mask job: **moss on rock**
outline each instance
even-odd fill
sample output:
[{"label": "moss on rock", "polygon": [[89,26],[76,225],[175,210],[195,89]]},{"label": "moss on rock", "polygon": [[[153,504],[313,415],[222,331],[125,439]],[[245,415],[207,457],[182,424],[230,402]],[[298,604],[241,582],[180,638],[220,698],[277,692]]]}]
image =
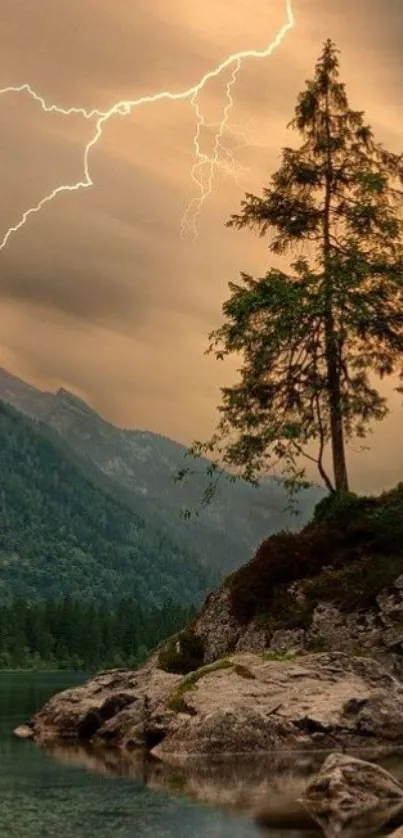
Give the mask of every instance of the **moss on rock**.
[{"label": "moss on rock", "polygon": [[225,658],[213,663],[202,667],[195,671],[190,673],[180,684],[167,703],[168,708],[176,712],[184,712],[193,715],[195,711],[186,704],[185,697],[186,693],[194,689],[198,681],[207,675],[218,670],[231,668],[233,664],[229,659]]}]

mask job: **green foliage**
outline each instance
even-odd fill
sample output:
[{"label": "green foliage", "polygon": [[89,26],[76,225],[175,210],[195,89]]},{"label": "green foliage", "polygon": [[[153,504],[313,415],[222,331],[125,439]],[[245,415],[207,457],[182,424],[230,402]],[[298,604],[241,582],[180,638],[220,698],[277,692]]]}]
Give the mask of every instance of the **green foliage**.
[{"label": "green foliage", "polygon": [[[243,481],[222,481],[213,502],[197,517],[184,521],[181,512],[184,504],[196,509],[206,483],[204,471],[209,462],[205,459],[194,463],[194,478],[184,486],[176,486],[172,476],[185,462],[186,447],[155,433],[121,429],[104,420],[80,400],[63,390],[56,394],[44,393],[21,381],[5,371],[0,369],[0,397],[11,401],[18,410],[40,419],[31,428],[47,438],[94,487],[126,509],[134,519],[147,522],[146,533],[154,540],[153,533],[164,534],[165,543],[175,546],[177,553],[187,558],[183,576],[191,573],[193,565],[199,571],[201,562],[206,580],[203,590],[215,588],[225,574],[240,566],[260,541],[270,533],[288,526],[295,528],[308,520],[319,494],[316,488],[299,496],[299,521],[294,521],[284,512],[285,494],[283,488],[271,480],[263,481],[259,493]],[[161,569],[157,568],[155,576],[158,584]],[[181,578],[179,567],[176,577]],[[163,598],[170,594],[164,590]]]},{"label": "green foliage", "polygon": [[269,661],[293,661],[297,657],[296,653],[290,652],[263,652],[262,655],[263,659]]},{"label": "green foliage", "polygon": [[141,605],[127,598],[112,607],[103,603],[96,605],[66,597],[61,600],[48,600],[44,602],[32,602],[18,596],[10,605],[0,605],[0,669],[24,668],[35,669],[60,669],[93,670],[101,668],[126,666],[136,667],[142,664],[152,649],[188,621],[194,611],[169,601],[160,608]]},{"label": "green foliage", "polygon": [[314,510],[313,520],[316,522],[336,520],[340,521],[345,517],[351,518],[355,514],[359,514],[368,502],[370,500],[359,496],[354,493],[345,491],[339,493],[329,494],[319,501]]},{"label": "green foliage", "polygon": [[[336,602],[341,609],[364,608],[369,606],[380,591],[390,586],[403,571],[403,483],[377,497],[360,497],[349,495],[327,501],[317,509],[314,521],[297,534],[284,533],[273,536],[262,543],[253,559],[229,578],[232,608],[237,619],[246,623],[254,617],[271,632],[279,628],[307,628],[310,624],[313,611],[318,601],[325,600]],[[298,583],[298,596],[293,589],[293,583]]]},{"label": "green foliage", "polygon": [[34,598],[43,597],[60,598],[67,594],[77,595],[86,600],[116,602],[127,595],[138,601],[158,605],[171,598],[184,603],[199,602],[210,587],[211,572],[198,561],[197,556],[155,527],[152,519],[146,521],[131,511],[95,482],[92,472],[85,473],[55,438],[47,435],[46,430],[0,402],[0,602],[16,595]]},{"label": "green foliage", "polygon": [[[210,335],[210,350],[220,361],[232,356],[242,359],[237,384],[223,388],[218,428],[208,443],[196,443],[191,450],[195,455],[215,451],[219,465],[232,468],[253,484],[262,473],[278,472],[291,492],[306,484],[306,470],[301,457],[313,461],[328,491],[346,492],[348,488],[345,441],[366,436],[372,422],[383,419],[388,411],[387,400],[374,385],[374,377],[403,376],[403,164],[401,155],[393,154],[376,142],[362,112],[350,108],[344,85],[339,80],[339,65],[336,47],[327,40],[312,77],[299,97],[290,127],[301,135],[300,148],[283,148],[281,165],[260,197],[247,193],[240,215],[232,215],[228,225],[238,229],[249,227],[269,237],[269,251],[276,255],[293,254],[289,271],[273,267],[260,279],[242,272],[239,283],[229,283],[230,295],[223,306],[224,323]],[[331,445],[333,476],[325,469],[324,451]]]},{"label": "green foliage", "polygon": [[170,639],[159,652],[159,664],[160,668],[167,672],[182,674],[186,674],[191,671],[198,669],[203,662],[204,656],[204,648],[202,640],[195,634],[191,626]]},{"label": "green foliage", "polygon": [[198,681],[211,673],[225,669],[231,668],[234,664],[228,659],[222,659],[191,672],[180,684],[178,688],[170,698],[167,704],[168,708],[176,712],[182,712],[192,714],[192,710],[187,704],[185,698],[186,693],[194,689]]},{"label": "green foliage", "polygon": [[371,516],[375,532],[375,548],[378,553],[387,553],[394,554],[400,552],[403,541],[403,483],[399,483],[393,490],[382,494],[377,505],[375,505]]},{"label": "green foliage", "polygon": [[376,597],[382,589],[390,587],[393,583],[403,572],[403,555],[382,556],[375,554],[360,560],[356,560],[342,568],[324,570],[314,578],[304,581],[301,591],[313,605],[319,601],[329,601],[337,605],[342,612],[350,612],[355,609],[362,609],[373,605]]}]

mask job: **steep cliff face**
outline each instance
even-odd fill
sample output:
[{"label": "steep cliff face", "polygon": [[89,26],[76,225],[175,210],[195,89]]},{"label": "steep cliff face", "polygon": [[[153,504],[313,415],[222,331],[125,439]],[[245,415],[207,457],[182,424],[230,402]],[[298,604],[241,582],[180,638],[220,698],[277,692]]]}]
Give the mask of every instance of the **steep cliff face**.
[{"label": "steep cliff face", "polygon": [[[206,664],[230,653],[270,651],[275,654],[294,652],[344,651],[354,656],[372,655],[398,674],[403,673],[403,483],[395,489],[376,498],[349,498],[337,509],[318,508],[315,520],[299,534],[284,533],[272,536],[264,541],[250,562],[228,577],[220,588],[208,597],[194,624],[184,636],[188,649],[192,642],[198,652],[198,664]],[[169,664],[169,648],[165,653],[168,664],[175,670],[175,656],[173,647]],[[176,657],[181,662],[180,637]]]},{"label": "steep cliff face", "polygon": [[[285,614],[283,628],[279,620],[277,628],[270,627],[270,623],[254,617],[246,623],[242,623],[234,616],[230,588],[224,587],[210,596],[193,628],[196,636],[203,642],[203,663],[208,663],[231,652],[249,651],[253,652],[268,651],[280,657],[285,654],[320,651],[343,651],[355,657],[369,655],[381,661],[399,677],[403,677],[403,574],[376,596],[372,605],[366,609],[358,607],[348,611],[339,603],[328,601],[309,602],[311,613],[298,624],[290,627],[289,614]],[[307,603],[303,586],[290,585],[285,591],[291,604],[295,603],[296,608]]]}]

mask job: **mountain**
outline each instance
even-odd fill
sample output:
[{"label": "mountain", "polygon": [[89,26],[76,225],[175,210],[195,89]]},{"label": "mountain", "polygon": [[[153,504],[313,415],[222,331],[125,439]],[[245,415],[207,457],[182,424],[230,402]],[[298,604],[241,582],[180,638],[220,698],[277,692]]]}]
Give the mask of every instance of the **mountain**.
[{"label": "mountain", "polygon": [[137,515],[113,496],[109,482],[98,478],[98,470],[78,467],[74,456],[55,433],[39,422],[34,422],[0,401],[0,601],[7,601],[14,596],[59,598],[70,594],[83,599],[115,602],[129,596],[141,603],[157,605],[172,599],[185,604],[199,601],[211,585],[212,577],[196,553],[177,542],[153,521]]},{"label": "mountain", "polygon": [[43,392],[15,377],[5,370],[0,370],[0,398],[7,402],[31,418],[43,422],[63,440],[77,457],[77,464],[93,468],[114,484],[117,497],[131,509],[189,550],[198,552],[207,567],[222,575],[238,567],[248,559],[262,539],[275,532],[285,528],[294,530],[301,527],[310,516],[314,505],[324,493],[317,487],[302,494],[300,502],[301,514],[296,518],[284,513],[285,492],[274,480],[265,479],[258,490],[240,480],[235,483],[223,481],[214,500],[198,517],[185,521],[180,514],[181,508],[196,508],[206,486],[205,469],[208,461],[196,461],[197,474],[184,485],[175,484],[174,477],[180,467],[195,464],[184,458],[186,451],[184,446],[161,435],[145,431],[121,429],[106,421],[83,401],[64,388],[55,393]]}]

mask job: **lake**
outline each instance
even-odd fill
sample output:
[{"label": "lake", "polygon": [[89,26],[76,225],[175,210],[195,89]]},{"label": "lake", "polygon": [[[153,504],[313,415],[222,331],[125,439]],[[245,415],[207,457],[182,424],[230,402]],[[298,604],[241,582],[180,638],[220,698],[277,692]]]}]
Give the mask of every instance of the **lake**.
[{"label": "lake", "polygon": [[[312,828],[312,823],[298,800],[308,780],[325,759],[324,754],[299,755],[271,754],[266,760],[248,761],[244,758],[218,763],[207,761],[175,768],[118,751],[73,745],[54,748],[52,753],[40,750],[30,741],[17,739],[13,734],[14,727],[27,721],[54,693],[85,681],[86,675],[70,673],[0,673],[0,838],[264,838],[320,838],[321,832]],[[403,781],[403,756],[393,757],[383,763],[393,774]],[[371,759],[370,753],[361,753],[362,758]]]},{"label": "lake", "polygon": [[26,722],[33,714],[53,693],[84,681],[84,676],[70,673],[0,673],[0,838],[183,838],[261,838],[262,832],[251,819],[233,815],[220,808],[193,802],[184,796],[165,789],[153,790],[139,779],[124,776],[124,771],[107,774],[106,770],[102,772],[95,761],[91,770],[91,758],[71,759],[63,753],[56,759],[36,748],[31,742],[18,739],[11,734],[16,725]]}]

